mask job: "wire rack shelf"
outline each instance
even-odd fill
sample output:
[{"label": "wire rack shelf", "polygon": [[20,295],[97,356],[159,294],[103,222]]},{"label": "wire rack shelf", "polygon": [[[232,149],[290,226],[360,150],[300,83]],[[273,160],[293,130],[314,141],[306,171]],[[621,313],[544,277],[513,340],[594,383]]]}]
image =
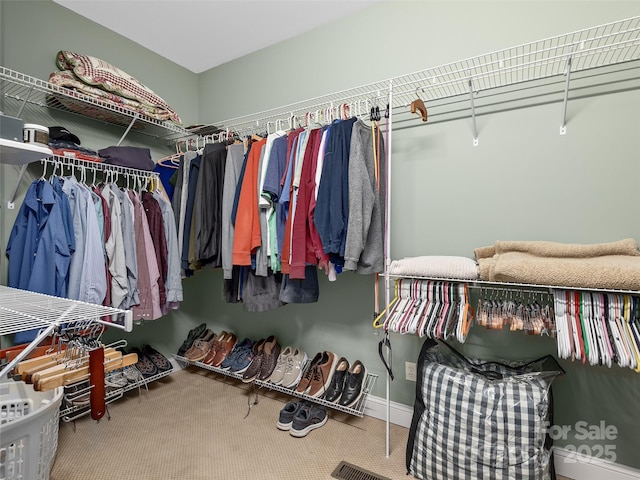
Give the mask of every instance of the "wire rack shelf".
[{"label": "wire rack shelf", "polygon": [[171,138],[176,135],[188,135],[188,131],[182,127],[169,121],[162,121],[136,112],[127,108],[101,101],[95,98],[4,67],[0,66],[0,89],[3,101],[3,109],[5,113],[21,117],[23,109],[28,109],[28,120],[48,125],[52,123],[47,109],[52,109],[99,120],[119,126],[130,126],[134,131],[159,138]]},{"label": "wire rack shelf", "polygon": [[[329,402],[321,398],[312,397],[303,393],[296,392],[294,388],[287,388],[280,385],[276,385],[270,382],[256,379],[251,382],[256,386],[275,391],[323,405],[329,408],[363,418],[367,400],[378,376],[377,374],[367,373],[362,386],[362,395],[355,405],[351,407],[346,407],[335,403]],[[242,380],[242,375],[240,374],[206,364],[202,362],[193,362],[182,356],[174,355],[174,358],[181,363],[187,365],[192,365],[238,380]]]},{"label": "wire rack shelf", "polygon": [[[125,310],[82,302],[28,291],[0,285],[0,335],[8,335],[31,329],[39,329],[54,326],[92,320],[110,326],[128,331],[132,331],[132,311]],[[105,317],[113,318],[114,322],[106,322],[101,319]]]},{"label": "wire rack shelf", "polygon": [[278,121],[288,122],[293,116],[301,120],[319,113],[328,108],[335,108],[347,103],[352,115],[356,109],[368,115],[371,105],[386,108],[389,90],[393,89],[392,108],[405,108],[418,97],[429,102],[469,94],[471,90],[475,92],[502,87],[629,62],[640,59],[640,16],[638,16],[524,44],[368,84],[214,123],[220,128],[239,133],[269,128],[269,124]]}]

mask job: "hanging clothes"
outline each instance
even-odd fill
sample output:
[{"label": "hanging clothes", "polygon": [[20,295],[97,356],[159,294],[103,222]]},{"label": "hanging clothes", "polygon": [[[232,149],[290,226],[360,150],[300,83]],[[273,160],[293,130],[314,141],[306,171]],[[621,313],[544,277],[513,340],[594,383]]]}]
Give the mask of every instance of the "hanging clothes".
[{"label": "hanging clothes", "polygon": [[[8,277],[8,286],[61,297],[66,295],[65,287],[70,263],[71,254],[66,233],[69,227],[63,219],[59,198],[51,184],[42,179],[33,182],[29,187],[9,237],[6,253],[9,260]],[[34,340],[38,330],[30,330],[17,333],[14,339],[15,343],[24,343]]]},{"label": "hanging clothes", "polygon": [[125,259],[127,279],[127,285],[126,294],[120,308],[127,309],[140,303],[140,297],[138,285],[138,263],[136,247],[136,236],[134,226],[134,210],[133,205],[129,197],[126,193],[119,189],[117,185],[112,184],[112,191],[116,196],[120,202],[121,222]]},{"label": "hanging clothes", "polygon": [[[193,221],[193,216],[195,201],[195,195],[200,167],[202,157],[196,153],[189,163],[189,167],[187,181],[187,187],[186,192],[183,184],[182,197],[185,201],[184,206],[184,218],[182,236],[182,266],[186,276],[191,276],[193,272],[196,268],[194,254],[195,242],[194,238],[195,228],[195,224]],[[183,204],[181,204],[181,209],[183,208]]]},{"label": "hanging clothes", "polygon": [[266,143],[266,139],[253,143],[248,157],[240,192],[236,218],[233,251],[233,264],[240,266],[251,265],[251,256],[261,244],[260,223],[258,208],[258,168],[263,148]]},{"label": "hanging clothes", "polygon": [[79,183],[74,176],[65,178],[62,189],[69,199],[73,220],[76,246],[76,250],[71,258],[67,297],[76,300],[97,304],[102,304],[106,294],[106,280],[103,263],[103,248],[94,198],[87,187]]},{"label": "hanging clothes", "polygon": [[222,205],[227,153],[226,146],[221,143],[204,145],[198,180],[195,193],[196,201],[194,211],[194,217],[196,222],[195,235],[195,251],[196,259],[201,266],[209,265],[215,268],[222,266]]},{"label": "hanging clothes", "polygon": [[232,255],[233,249],[234,225],[231,219],[236,187],[240,179],[240,175],[244,162],[244,146],[241,144],[233,144],[227,148],[225,172],[222,200],[221,223],[221,251],[223,274],[224,279],[232,279],[233,259]]},{"label": "hanging clothes", "polygon": [[171,205],[159,192],[153,192],[153,195],[160,207],[163,219],[167,248],[167,271],[165,283],[166,309],[163,313],[179,308],[179,303],[183,301],[183,293],[180,263],[180,254],[178,249],[177,234],[173,212]]},{"label": "hanging clothes", "polygon": [[305,279],[305,265],[318,265],[311,237],[311,226],[309,222],[309,211],[311,198],[314,194],[315,186],[315,172],[322,131],[318,128],[308,131],[307,144],[303,156],[296,165],[296,171],[300,165],[300,177],[296,193],[295,210],[292,224],[291,245],[291,258],[289,276],[293,279]]},{"label": "hanging clothes", "polygon": [[349,188],[348,196],[349,214],[345,243],[344,268],[362,274],[368,274],[382,272],[384,268],[384,239],[386,176],[384,157],[384,140],[375,126],[367,126],[362,120],[358,120],[353,127],[349,160],[348,184]]},{"label": "hanging clothes", "polygon": [[151,239],[159,272],[158,283],[160,308],[164,310],[167,302],[166,295],[165,283],[167,276],[168,266],[167,261],[168,251],[163,218],[160,206],[157,201],[151,193],[147,191],[143,191],[140,196],[140,199],[145,212]]},{"label": "hanging clothes", "polygon": [[136,193],[130,190],[126,193],[131,201],[134,209],[134,219],[135,245],[137,254],[138,274],[139,303],[132,307],[134,320],[154,320],[161,317],[159,283],[160,273],[156,259],[148,223],[143,207]]},{"label": "hanging clothes", "polygon": [[351,145],[351,136],[356,117],[351,119],[334,121],[331,127],[331,133],[327,140],[326,148],[320,182],[318,188],[317,202],[315,207],[314,222],[322,243],[324,250],[340,272],[344,262],[344,254],[349,213],[349,203],[348,199],[349,189],[348,179],[349,171],[349,156]]},{"label": "hanging clothes", "polygon": [[111,280],[111,305],[117,308],[123,308],[127,294],[129,285],[123,231],[123,226],[122,209],[119,196],[113,189],[118,187],[113,184],[107,184],[102,189],[102,194],[108,205],[110,213],[110,227],[111,233],[105,244]]}]

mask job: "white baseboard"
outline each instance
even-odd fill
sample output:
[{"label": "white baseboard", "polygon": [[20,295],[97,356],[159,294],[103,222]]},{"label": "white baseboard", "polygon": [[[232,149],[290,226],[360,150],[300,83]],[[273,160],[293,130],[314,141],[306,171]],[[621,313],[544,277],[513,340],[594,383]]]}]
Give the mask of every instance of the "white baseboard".
[{"label": "white baseboard", "polygon": [[[556,447],[554,453],[556,470],[557,474],[576,480],[640,480],[640,470],[619,464],[609,462],[591,456],[588,461],[577,461],[575,453],[565,449]],[[409,429],[413,413],[413,407],[390,401],[389,422]],[[386,399],[369,395],[365,408],[364,414],[371,417],[386,421]]]},{"label": "white baseboard", "polygon": [[[414,408],[401,403],[390,401],[389,422],[404,427],[409,428],[410,426]],[[380,397],[369,395],[365,407],[364,414],[371,417],[386,421],[387,416],[386,411],[386,400]]]},{"label": "white baseboard", "polygon": [[554,450],[556,473],[569,478],[577,480],[636,480],[640,479],[640,470],[619,464],[610,462],[594,457],[590,457],[586,460],[584,459],[576,458],[576,453],[557,446]]}]

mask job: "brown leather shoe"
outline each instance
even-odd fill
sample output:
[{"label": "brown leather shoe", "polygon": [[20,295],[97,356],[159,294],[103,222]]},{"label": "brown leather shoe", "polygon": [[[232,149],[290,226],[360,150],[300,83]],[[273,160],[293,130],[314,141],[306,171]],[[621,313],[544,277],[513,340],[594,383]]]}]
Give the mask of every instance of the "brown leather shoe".
[{"label": "brown leather shoe", "polygon": [[260,372],[257,378],[262,381],[268,380],[276,366],[277,360],[282,350],[280,345],[277,341],[275,336],[270,336],[265,343],[264,348]]},{"label": "brown leather shoe", "polygon": [[202,361],[204,359],[211,348],[215,337],[215,333],[211,330],[207,329],[202,335],[195,340],[191,348],[184,355],[186,359],[192,362]]},{"label": "brown leather shoe", "polygon": [[306,368],[295,390],[298,393],[306,393],[308,390],[317,364],[322,358],[322,352],[318,352],[311,361]]},{"label": "brown leather shoe", "polygon": [[259,374],[261,370],[261,366],[263,358],[265,342],[266,343],[268,339],[262,339],[254,345],[254,351],[255,355],[253,359],[247,368],[242,374],[242,382],[247,383],[252,382]]},{"label": "brown leather shoe", "polygon": [[221,340],[223,340],[229,334],[225,331],[223,331],[215,337],[212,343],[211,349],[209,351],[206,356],[202,361],[204,363],[210,365],[214,358],[217,351],[220,347]]},{"label": "brown leather shoe", "polygon": [[215,355],[210,364],[215,367],[219,367],[224,360],[229,354],[232,350],[236,344],[237,338],[235,334],[228,332],[226,332],[224,337],[219,340],[216,350]]},{"label": "brown leather shoe", "polygon": [[319,397],[324,394],[329,386],[337,365],[338,359],[335,354],[329,351],[322,352],[322,357],[318,364],[317,364],[309,385],[309,389],[306,394],[313,397]]}]

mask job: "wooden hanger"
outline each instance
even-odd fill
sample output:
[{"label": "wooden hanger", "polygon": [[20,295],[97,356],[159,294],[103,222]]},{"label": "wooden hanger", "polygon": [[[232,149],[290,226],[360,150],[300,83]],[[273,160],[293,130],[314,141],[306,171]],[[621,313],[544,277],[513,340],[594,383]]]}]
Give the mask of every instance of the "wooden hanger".
[{"label": "wooden hanger", "polygon": [[422,99],[418,98],[411,103],[410,108],[411,113],[418,113],[420,114],[423,121],[423,122],[427,122],[427,109]]},{"label": "wooden hanger", "polygon": [[[41,380],[50,376],[53,376],[66,371],[75,370],[88,366],[89,359],[88,355],[78,359],[71,359],[67,362],[60,363],[54,366],[39,370],[31,374],[29,383],[36,383]],[[116,350],[112,348],[107,348],[104,353],[105,361],[122,358],[122,352]]]},{"label": "wooden hanger", "polygon": [[[71,370],[44,378],[34,384],[35,391],[43,391],[77,382],[89,376],[90,370],[87,362],[87,365],[81,368]],[[130,353],[119,358],[107,360],[105,356],[104,371],[105,373],[138,363],[138,355],[135,353]]]}]

